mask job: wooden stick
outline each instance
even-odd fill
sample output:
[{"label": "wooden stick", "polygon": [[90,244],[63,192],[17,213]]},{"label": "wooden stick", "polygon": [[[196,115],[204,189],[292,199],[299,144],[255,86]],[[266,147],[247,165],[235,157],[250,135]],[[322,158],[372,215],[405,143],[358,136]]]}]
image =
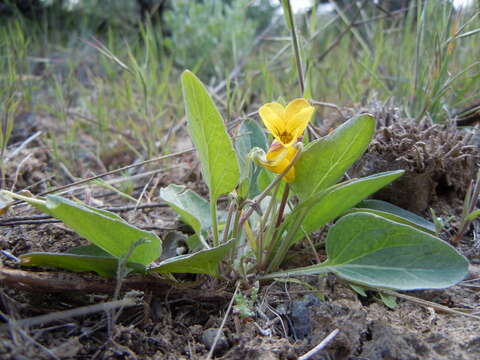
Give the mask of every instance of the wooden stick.
[{"label": "wooden stick", "polygon": [[[91,274],[82,274],[63,272],[36,272],[4,267],[0,267],[0,286],[5,286],[16,289],[34,292],[71,292],[98,293],[114,293],[116,286],[116,279],[112,278],[104,278]],[[183,283],[142,275],[131,275],[124,279],[122,286],[126,289],[133,289],[143,291],[148,291],[158,295],[178,296],[185,299],[197,302],[218,303],[225,304],[231,297],[231,293],[221,290],[210,289],[198,291],[203,282],[199,281],[191,283]]]},{"label": "wooden stick", "polygon": [[[47,324],[53,322],[66,320],[75,317],[84,316],[93,313],[111,310],[117,308],[138,305],[140,302],[131,297],[125,297],[124,299],[90,305],[67,310],[47,314],[19,320],[13,320],[16,326],[23,327],[29,327]],[[0,330],[6,330],[11,324],[6,324],[0,325]]]}]

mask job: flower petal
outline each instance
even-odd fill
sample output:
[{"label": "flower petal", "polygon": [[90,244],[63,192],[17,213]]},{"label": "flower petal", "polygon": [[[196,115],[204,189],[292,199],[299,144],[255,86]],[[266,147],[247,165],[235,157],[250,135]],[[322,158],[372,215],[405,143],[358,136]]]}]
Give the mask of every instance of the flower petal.
[{"label": "flower petal", "polygon": [[304,109],[307,108],[312,107],[308,101],[306,99],[302,98],[298,98],[293,100],[287,105],[287,106],[285,110],[285,114],[288,119],[292,118],[293,117],[298,113]]},{"label": "flower petal", "polygon": [[299,137],[304,132],[310,121],[315,110],[314,106],[309,108],[304,109],[293,118],[289,120],[289,125],[287,126],[291,126],[294,132],[294,135],[295,139]]},{"label": "flower petal", "polygon": [[286,130],[294,134],[295,140],[303,133],[312,117],[315,110],[315,108],[308,103],[305,99],[296,99],[289,103],[286,109],[286,113],[287,123]]},{"label": "flower petal", "polygon": [[[264,167],[274,173],[278,174],[282,173],[285,169],[291,162],[295,156],[297,151],[295,147],[286,148],[282,146],[277,142],[274,142],[266,155],[267,162],[260,164]],[[283,179],[288,183],[294,182],[295,177],[295,170],[293,166],[287,173]]]},{"label": "flower petal", "polygon": [[285,130],[285,123],[284,119],[285,109],[282,105],[278,103],[273,102],[263,105],[259,110],[259,114],[263,122],[266,127],[272,134],[276,139],[280,140],[279,137]]}]

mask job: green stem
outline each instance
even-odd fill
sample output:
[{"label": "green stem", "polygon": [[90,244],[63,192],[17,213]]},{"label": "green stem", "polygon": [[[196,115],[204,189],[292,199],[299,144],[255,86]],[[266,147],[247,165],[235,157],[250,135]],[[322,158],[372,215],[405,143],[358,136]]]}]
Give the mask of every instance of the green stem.
[{"label": "green stem", "polygon": [[276,198],[278,191],[280,187],[280,183],[278,183],[274,190],[273,196],[272,196],[266,211],[262,217],[260,223],[258,235],[259,240],[258,241],[257,263],[262,265],[263,260],[264,246],[265,232],[266,224],[273,209],[276,203]]},{"label": "green stem", "polygon": [[46,206],[46,201],[42,199],[37,199],[37,198],[20,195],[6,190],[2,190],[3,193],[9,196],[14,199],[24,201],[31,204],[36,204],[42,206]]},{"label": "green stem", "polygon": [[299,83],[301,94],[303,97],[305,87],[304,84],[304,78],[303,69],[300,52],[294,17],[291,5],[290,0],[284,0],[285,2],[284,11],[288,11],[287,12],[286,20],[289,26],[291,33],[292,41],[295,57],[298,74],[299,79]]},{"label": "green stem", "polygon": [[305,217],[308,211],[304,210],[298,215],[293,224],[289,229],[288,233],[285,239],[281,242],[279,247],[276,249],[274,257],[268,266],[268,272],[275,270],[279,267],[284,258],[286,253],[290,247],[296,234],[298,230],[302,224]]},{"label": "green stem", "polygon": [[275,273],[268,273],[264,275],[258,277],[259,280],[266,280],[270,279],[283,278],[295,276],[306,275],[318,275],[327,273],[332,272],[332,267],[328,260],[318,265],[313,265],[305,267],[295,269],[288,271],[283,271]]},{"label": "green stem", "polygon": [[279,228],[282,222],[286,204],[287,204],[289,193],[289,186],[290,185],[286,184],[283,194],[279,209],[276,223],[275,228]]},{"label": "green stem", "polygon": [[327,273],[332,271],[332,267],[328,261],[321,264],[300,268],[289,271],[284,271],[276,273],[268,273],[259,277],[260,280],[266,280],[270,279],[290,277],[304,275],[318,275],[323,273]]},{"label": "green stem", "polygon": [[226,221],[224,231],[223,239],[223,243],[226,243],[228,239],[228,234],[230,229],[230,225],[233,215],[233,213],[235,209],[235,201],[233,200],[232,199],[229,207]]},{"label": "green stem", "polygon": [[238,206],[237,209],[234,220],[232,235],[234,238],[239,239],[240,237],[239,228],[239,224],[242,212],[242,207]]},{"label": "green stem", "polygon": [[211,198],[210,205],[210,210],[212,219],[213,235],[213,243],[214,247],[218,246],[219,244],[218,224],[217,221],[217,203],[216,199]]},{"label": "green stem", "polygon": [[300,141],[294,146],[297,148],[297,152],[295,156],[287,167],[275,178],[263,192],[256,197],[254,201],[255,205],[250,205],[250,207],[245,213],[240,220],[240,229],[250,216],[253,212],[256,204],[258,206],[260,203],[269,193],[283,178],[299,159],[303,149],[303,145]]},{"label": "green stem", "polygon": [[[265,252],[264,250],[265,259],[264,261],[262,256],[262,263],[260,264],[260,268],[263,272],[268,265],[268,260],[270,259],[272,251],[273,251],[277,236],[281,235],[283,232],[279,230],[281,229],[274,227],[276,226],[270,226],[266,234],[265,239],[266,239],[265,243],[268,244],[268,248]],[[272,225],[273,223],[277,217],[277,213],[272,213],[271,220]]]}]

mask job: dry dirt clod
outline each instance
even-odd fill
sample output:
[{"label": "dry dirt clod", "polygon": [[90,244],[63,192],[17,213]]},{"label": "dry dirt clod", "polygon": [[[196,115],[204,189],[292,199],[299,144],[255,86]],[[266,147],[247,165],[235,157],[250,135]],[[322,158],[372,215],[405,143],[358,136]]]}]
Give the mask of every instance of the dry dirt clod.
[{"label": "dry dirt clod", "polygon": [[311,336],[311,316],[309,308],[314,305],[320,305],[321,301],[315,296],[310,294],[299,300],[293,301],[290,306],[291,331],[294,338],[297,340],[303,339]]},{"label": "dry dirt clod", "polygon": [[417,123],[410,119],[402,118],[398,109],[391,105],[383,106],[374,103],[369,109],[374,115],[377,120],[377,131],[365,155],[354,166],[348,174],[353,177],[361,177],[380,172],[403,169],[405,173],[400,179],[376,193],[375,198],[387,201],[419,214],[424,214],[432,207],[438,215],[446,215],[459,214],[468,184],[476,175],[480,161],[480,148],[475,135],[479,133],[479,128],[463,129],[458,129],[453,121],[448,121],[443,124],[435,124],[428,117]]}]

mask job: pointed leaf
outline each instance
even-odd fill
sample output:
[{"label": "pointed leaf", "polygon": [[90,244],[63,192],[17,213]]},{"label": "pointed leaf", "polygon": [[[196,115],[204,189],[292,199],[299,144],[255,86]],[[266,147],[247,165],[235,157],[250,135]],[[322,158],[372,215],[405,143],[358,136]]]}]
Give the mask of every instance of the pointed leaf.
[{"label": "pointed leaf", "polygon": [[[313,197],[305,202],[298,205],[297,209],[290,215],[293,218],[306,207],[310,209],[302,224],[304,230],[308,233],[315,231],[329,222],[340,216],[346,211],[363,199],[374,193],[398,178],[405,172],[401,170],[381,173],[369,176],[364,178],[353,180],[344,184],[340,184],[325,192]],[[297,240],[303,237],[303,232],[299,232],[296,237]]]},{"label": "pointed leaf", "polygon": [[375,129],[375,120],[371,115],[365,114],[353,118],[340,126],[331,134],[324,138],[312,142],[303,152],[295,167],[296,175],[295,181],[292,185],[292,189],[299,195],[301,199],[305,199],[333,185],[342,178],[345,172],[364,152],[367,148],[373,136]]},{"label": "pointed leaf", "polygon": [[207,184],[210,191],[211,201],[215,201],[219,196],[232,191],[239,182],[240,172],[237,158],[230,138],[227,133],[223,120],[220,114],[205,88],[199,79],[191,71],[185,71],[181,78],[185,105],[188,123],[188,131],[194,143],[201,162],[204,180]]},{"label": "pointed leaf", "polygon": [[219,264],[229,252],[235,244],[235,240],[232,240],[217,247],[200,251],[196,253],[178,256],[162,261],[159,265],[154,267],[149,270],[150,272],[165,273],[185,273],[206,274],[217,277],[218,275],[218,268]]}]

